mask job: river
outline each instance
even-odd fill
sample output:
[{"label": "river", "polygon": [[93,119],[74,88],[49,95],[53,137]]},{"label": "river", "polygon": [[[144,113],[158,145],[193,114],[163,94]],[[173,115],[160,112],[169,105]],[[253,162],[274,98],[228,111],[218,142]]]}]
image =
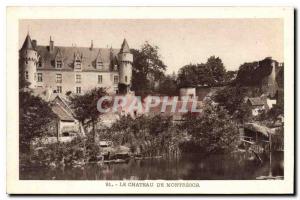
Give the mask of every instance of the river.
[{"label": "river", "polygon": [[[101,166],[94,164],[90,164],[85,167],[77,168],[43,169],[31,169],[33,168],[20,169],[20,179],[25,180],[155,180],[159,179],[168,180],[250,180],[255,179],[260,176],[265,176],[269,174],[270,165],[268,161],[266,161],[262,164],[256,162],[238,158],[230,155],[212,155],[205,158],[201,158],[196,155],[187,155],[189,156],[184,156],[180,159],[168,159],[162,158],[139,160],[131,159],[128,163],[116,164],[105,164]],[[275,152],[272,157],[272,176],[283,176],[283,152]]]}]

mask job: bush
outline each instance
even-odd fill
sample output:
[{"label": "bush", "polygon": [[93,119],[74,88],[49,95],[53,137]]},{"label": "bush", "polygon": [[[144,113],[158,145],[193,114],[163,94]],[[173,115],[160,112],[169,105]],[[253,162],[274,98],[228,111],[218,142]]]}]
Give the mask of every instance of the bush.
[{"label": "bush", "polygon": [[226,110],[220,107],[207,105],[205,109],[203,114],[197,116],[189,114],[185,116],[185,122],[181,125],[181,129],[186,130],[188,134],[192,138],[190,140],[181,145],[182,150],[188,152],[192,152],[205,154],[229,152],[235,150],[239,139],[239,135],[237,126],[231,119]]}]

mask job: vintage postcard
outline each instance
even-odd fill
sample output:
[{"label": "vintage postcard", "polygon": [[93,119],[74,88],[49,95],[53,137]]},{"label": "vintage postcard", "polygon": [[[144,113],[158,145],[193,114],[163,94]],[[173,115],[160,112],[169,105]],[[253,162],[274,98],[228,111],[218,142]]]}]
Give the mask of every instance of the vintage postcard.
[{"label": "vintage postcard", "polygon": [[285,7],[94,7],[7,7],[7,193],[12,194],[294,194],[294,9]]}]

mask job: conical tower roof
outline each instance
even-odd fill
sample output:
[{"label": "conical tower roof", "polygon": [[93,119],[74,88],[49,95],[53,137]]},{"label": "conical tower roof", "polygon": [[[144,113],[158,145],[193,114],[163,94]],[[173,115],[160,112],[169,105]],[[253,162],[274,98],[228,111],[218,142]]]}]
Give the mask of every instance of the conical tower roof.
[{"label": "conical tower roof", "polygon": [[30,37],[28,33],[23,44],[21,50],[25,50],[25,49],[29,50],[33,50],[32,42]]},{"label": "conical tower roof", "polygon": [[121,47],[120,52],[121,53],[130,53],[130,49],[128,44],[125,38],[124,40]]}]

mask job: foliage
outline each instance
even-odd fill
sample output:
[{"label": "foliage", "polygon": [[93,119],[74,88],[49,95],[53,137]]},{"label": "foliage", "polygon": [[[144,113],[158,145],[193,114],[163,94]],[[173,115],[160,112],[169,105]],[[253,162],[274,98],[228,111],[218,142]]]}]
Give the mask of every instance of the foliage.
[{"label": "foliage", "polygon": [[237,75],[237,71],[227,71],[225,74],[225,75],[224,79],[225,83],[233,83],[231,82],[235,81],[236,75]]},{"label": "foliage", "polygon": [[195,87],[199,85],[217,86],[223,83],[225,79],[225,75],[226,71],[221,59],[219,57],[211,56],[207,61],[205,64],[190,64],[183,67],[179,70],[178,77],[178,83],[179,87]]},{"label": "foliage", "polygon": [[179,70],[177,81],[178,81],[178,86],[181,87],[195,87],[199,85],[212,85],[213,79],[212,81],[211,71],[203,64],[191,64],[183,67]]},{"label": "foliage", "polygon": [[20,109],[19,122],[19,135],[20,151],[25,152],[29,151],[31,142],[34,138],[42,136],[47,134],[48,128],[49,123],[54,120],[56,116],[52,111],[48,104],[39,97],[31,95],[31,92],[19,91],[19,105]]},{"label": "foliage", "polygon": [[152,92],[154,90],[152,81],[153,82],[160,80],[164,75],[164,73],[167,67],[163,62],[161,59],[161,57],[158,52],[159,50],[160,49],[156,46],[152,46],[147,41],[141,48],[140,50],[132,50],[131,53],[132,53],[134,58],[133,65],[132,89],[133,90],[138,94],[143,94]]},{"label": "foliage", "polygon": [[212,56],[210,57],[209,57],[205,65],[206,65],[207,68],[211,70],[212,77],[214,82],[213,83],[214,85],[224,82],[224,78],[225,74],[226,71],[221,59],[218,57]]},{"label": "foliage", "polygon": [[262,93],[260,89],[255,87],[244,87],[236,85],[237,86],[227,86],[220,90],[216,92],[214,96],[213,95],[213,100],[217,102],[220,106],[224,106],[224,107],[229,113],[231,115],[240,123],[244,123],[244,121],[250,120],[252,116],[251,113],[251,107],[245,102],[245,98],[250,97],[256,97],[261,95]]},{"label": "foliage", "polygon": [[26,166],[37,167],[49,167],[70,166],[74,166],[79,164],[83,165],[89,161],[95,160],[97,155],[99,151],[99,146],[94,143],[92,138],[88,138],[76,137],[71,142],[63,143],[57,143],[45,144],[41,147],[37,148],[31,152],[31,156],[30,157],[23,155],[20,160],[22,164]]},{"label": "foliage", "polygon": [[[90,123],[91,121],[93,128],[93,135],[95,135],[95,124],[97,123],[98,117],[102,114],[104,114],[98,111],[97,106],[98,101],[100,98],[108,95],[105,89],[103,88],[95,88],[87,92],[83,94],[85,95],[80,95],[70,96],[71,104],[71,106],[77,118],[84,126]],[[110,107],[111,103],[110,101],[106,100],[102,102],[102,108],[106,108]]]},{"label": "foliage", "polygon": [[236,147],[239,136],[237,127],[235,123],[230,119],[230,115],[228,115],[227,111],[220,107],[207,105],[202,115],[194,116],[196,115],[187,114],[185,117],[185,122],[182,124],[181,128],[186,131],[192,138],[181,147],[189,151],[198,152],[205,155],[213,153],[218,153],[229,152],[235,149]]},{"label": "foliage", "polygon": [[153,156],[163,154],[167,154],[174,151],[178,148],[178,145],[184,138],[181,131],[173,125],[172,121],[170,117],[158,115],[154,116],[143,116],[133,119],[129,116],[124,116],[119,119],[113,126],[102,132],[110,133],[108,134],[101,134],[103,138],[101,139],[107,139],[112,140],[115,145],[125,145],[129,147],[132,152],[146,156]]},{"label": "foliage", "polygon": [[159,93],[163,95],[172,96],[176,96],[178,92],[177,93],[177,89],[176,78],[171,76],[166,76],[160,81],[159,88]]},{"label": "foliage", "polygon": [[237,110],[238,106],[242,104],[244,101],[245,96],[246,92],[244,88],[240,87],[226,87],[222,89],[216,92],[217,93],[213,96],[213,100],[217,102],[228,110],[230,114],[232,114]]},{"label": "foliage", "polygon": [[272,69],[272,64],[271,66],[272,59],[270,58],[266,58],[258,62],[255,62],[245,63],[240,66],[238,71],[236,80],[236,84],[242,86],[257,86],[261,81],[261,80],[269,74],[270,74]]},{"label": "foliage", "polygon": [[277,104],[275,105],[273,105],[273,107],[271,109],[267,110],[266,111],[261,113],[261,114],[257,116],[257,120],[259,121],[263,121],[271,126],[273,125],[271,124],[277,121],[277,117],[280,115],[284,115],[284,110],[283,105]]},{"label": "foliage", "polygon": [[245,63],[240,66],[238,71],[236,81],[238,85],[251,86],[255,85],[258,83],[253,80],[254,73],[255,75],[255,70],[258,66],[258,62],[252,62],[250,63]]}]

